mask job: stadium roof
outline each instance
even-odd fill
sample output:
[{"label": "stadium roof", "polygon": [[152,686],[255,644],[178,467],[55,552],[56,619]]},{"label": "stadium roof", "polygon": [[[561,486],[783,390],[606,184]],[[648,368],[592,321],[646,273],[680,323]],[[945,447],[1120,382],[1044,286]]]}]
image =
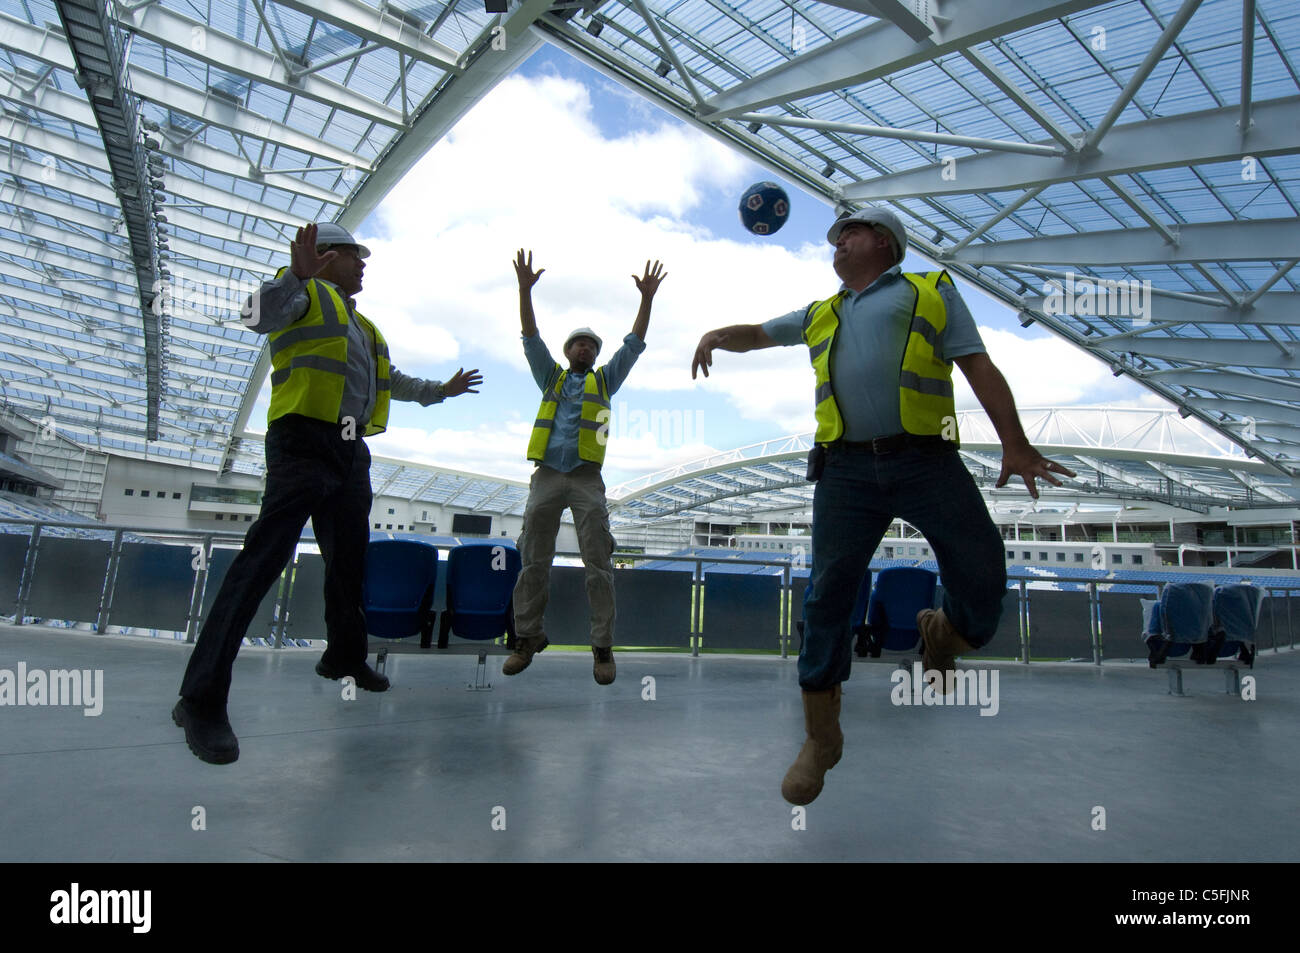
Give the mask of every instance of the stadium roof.
[{"label": "stadium roof", "polygon": [[233,319],[245,291],[273,271],[293,227],[312,219],[358,226],[401,177],[485,92],[549,41],[842,209],[885,200],[908,222],[916,248],[1038,322],[1288,473],[1300,473],[1300,286],[1292,269],[1300,260],[1300,8],[1291,0],[827,0],[705,0],[513,1],[506,15],[487,14],[482,0],[374,5],[364,0],[0,0],[0,264],[0,372],[3,401],[95,449],[230,469],[267,365],[261,341]]},{"label": "stadium roof", "polygon": [[[1215,507],[1294,509],[1300,500],[1300,486],[1261,461],[1250,460],[1228,439],[1190,422],[1175,411],[1095,408],[1024,408],[1019,413],[1033,446],[1078,474],[1059,488],[1039,483],[1042,506],[1120,507],[1158,503],[1162,512],[1207,513]],[[805,465],[813,434],[805,433],[747,446],[651,474],[611,488],[611,521],[617,524],[712,520],[761,520],[777,510],[810,510],[814,484],[805,481]],[[993,488],[1000,472],[1000,442],[984,411],[962,411],[958,415],[962,457],[992,509],[1036,507],[1017,476],[1002,490]]]}]

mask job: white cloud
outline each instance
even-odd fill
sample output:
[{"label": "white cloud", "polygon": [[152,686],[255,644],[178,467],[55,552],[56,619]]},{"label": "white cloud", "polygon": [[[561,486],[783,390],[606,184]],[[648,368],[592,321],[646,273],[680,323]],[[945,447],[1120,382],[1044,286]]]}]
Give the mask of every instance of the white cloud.
[{"label": "white cloud", "polygon": [[[1007,380],[1018,407],[1066,406],[1084,403],[1089,406],[1135,404],[1145,392],[1126,378],[1115,378],[1107,366],[1066,341],[1055,337],[1025,337],[1014,332],[981,326],[979,331],[990,358]],[[979,404],[962,374],[954,371],[954,392],[958,408],[977,408]]]}]

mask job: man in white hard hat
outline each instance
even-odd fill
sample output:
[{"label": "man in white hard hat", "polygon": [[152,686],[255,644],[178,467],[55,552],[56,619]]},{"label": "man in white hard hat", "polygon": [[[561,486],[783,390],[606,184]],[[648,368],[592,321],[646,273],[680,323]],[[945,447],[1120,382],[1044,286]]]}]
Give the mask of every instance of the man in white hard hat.
[{"label": "man in white hard hat", "polygon": [[701,368],[708,377],[714,350],[741,352],[780,345],[807,344],[816,379],[815,405],[816,435],[807,478],[815,481],[811,578],[805,592],[803,641],[798,661],[807,739],[781,785],[784,797],[793,804],[808,804],[821,792],[825,772],[840,760],[843,738],[839,723],[841,684],[851,675],[850,615],[873,552],[894,518],[902,518],[920,530],[933,548],[944,584],[943,609],[922,611],[916,620],[923,639],[925,670],[945,673],[938,690],[951,690],[955,656],[976,650],[993,638],[1006,589],[1004,547],[975,483],[960,458],[951,375],[953,362],[961,369],[996,428],[1004,450],[999,488],[1017,473],[1037,499],[1036,478],[1060,485],[1054,473],[1075,474],[1041,456],[1025,438],[1007,382],[987,355],[971,315],[946,272],[904,273],[900,268],[909,240],[900,219],[886,208],[868,207],[838,218],[826,235],[835,248],[833,267],[843,284],[835,295],[764,323],[716,329],[703,335],[692,362],[692,377]]},{"label": "man in white hard hat", "polygon": [[213,764],[231,763],[239,757],[238,743],[226,713],[234,661],[251,620],[266,593],[281,574],[309,517],[325,562],[325,620],[328,645],[315,671],[327,679],[353,678],[360,688],[381,693],[390,681],[366,664],[368,650],[362,592],[372,496],[369,478],[370,455],[363,438],[386,429],[390,400],[414,401],[424,406],[473,390],[482,380],[477,370],[460,370],[447,382],[407,377],[390,364],[387,345],[377,327],[354,309],[369,250],[337,223],[302,226],[290,244],[291,262],[244,303],[243,324],[269,337],[272,388],[265,445],[266,485],[259,516],[246,533],[243,548],[229,568],[190,657],[173,718],[196,756]]},{"label": "man in white hard hat", "polygon": [[569,334],[562,349],[569,368],[556,362],[538,333],[530,291],[545,269],[532,271],[532,255],[520,249],[514,263],[519,287],[521,324],[526,357],[543,396],[526,454],[535,465],[518,546],[523,566],[513,594],[516,636],[515,650],[502,666],[504,675],[515,675],[527,668],[533,656],[549,644],[542,627],[548,597],[550,574],[562,512],[570,507],[585,568],[594,660],[593,677],[598,684],[607,685],[615,681],[616,669],[612,654],[615,607],[611,558],[614,545],[601,473],[610,420],[610,401],[644,348],[653,299],[665,274],[661,263],[647,261],[643,276],[631,275],[642,297],[633,328],[607,364],[593,370],[603,342],[591,328],[578,328]]}]

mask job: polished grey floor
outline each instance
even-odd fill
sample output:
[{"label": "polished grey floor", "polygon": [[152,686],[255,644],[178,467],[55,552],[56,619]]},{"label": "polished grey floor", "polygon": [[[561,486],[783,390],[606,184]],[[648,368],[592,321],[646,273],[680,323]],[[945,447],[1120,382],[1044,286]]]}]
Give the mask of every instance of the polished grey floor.
[{"label": "polished grey floor", "polygon": [[[1265,655],[1256,666],[1257,701],[1226,695],[1221,671],[1188,671],[1185,698],[1166,694],[1166,675],[1139,665],[998,665],[999,711],[990,718],[975,708],[894,706],[889,665],[859,665],[844,689],[845,757],[801,821],[780,796],[779,783],[803,736],[795,663],[772,658],[618,654],[618,681],[605,689],[592,682],[590,655],[547,651],[517,678],[502,678],[499,657],[489,659],[491,692],[467,692],[477,666],[473,657],[390,657],[391,692],[344,701],[339,685],[314,675],[315,651],[244,649],[237,664],[229,715],[241,742],[241,759],[231,766],[209,766],[192,756],[169,715],[189,650],[183,643],[0,624],[0,670],[103,669],[105,701],[98,718],[71,707],[0,707],[0,861],[66,861],[1229,861],[1300,859],[1300,824],[1295,807],[1300,771],[1300,655]],[[654,700],[643,699],[645,676],[654,677]],[[1106,829],[1093,827],[1102,807]]]}]

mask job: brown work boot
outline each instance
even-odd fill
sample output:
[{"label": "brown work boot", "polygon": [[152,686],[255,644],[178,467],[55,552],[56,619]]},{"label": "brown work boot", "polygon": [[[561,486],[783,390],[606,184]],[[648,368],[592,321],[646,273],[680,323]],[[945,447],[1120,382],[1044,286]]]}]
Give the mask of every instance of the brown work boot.
[{"label": "brown work boot", "polygon": [[529,666],[535,654],[545,649],[549,644],[548,639],[543,635],[538,637],[528,638],[520,637],[516,639],[516,646],[514,652],[504,662],[502,671],[504,675],[511,676],[520,673]]},{"label": "brown work boot", "polygon": [[786,774],[782,786],[783,797],[792,804],[805,805],[812,802],[821,792],[825,773],[842,759],[843,736],[839,724],[841,701],[841,685],[837,684],[833,688],[819,691],[803,691],[802,695],[807,737],[795,761]]},{"label": "brown work boot", "polygon": [[942,610],[927,609],[918,613],[916,619],[923,643],[923,664],[926,672],[939,671],[940,683],[934,687],[944,695],[951,693],[952,685],[947,673],[955,670],[955,656],[976,651],[957,631]]},{"label": "brown work boot", "polygon": [[594,659],[593,668],[593,678],[599,685],[609,685],[615,681],[616,673],[616,666],[613,659],[611,647],[600,647],[592,645]]}]

